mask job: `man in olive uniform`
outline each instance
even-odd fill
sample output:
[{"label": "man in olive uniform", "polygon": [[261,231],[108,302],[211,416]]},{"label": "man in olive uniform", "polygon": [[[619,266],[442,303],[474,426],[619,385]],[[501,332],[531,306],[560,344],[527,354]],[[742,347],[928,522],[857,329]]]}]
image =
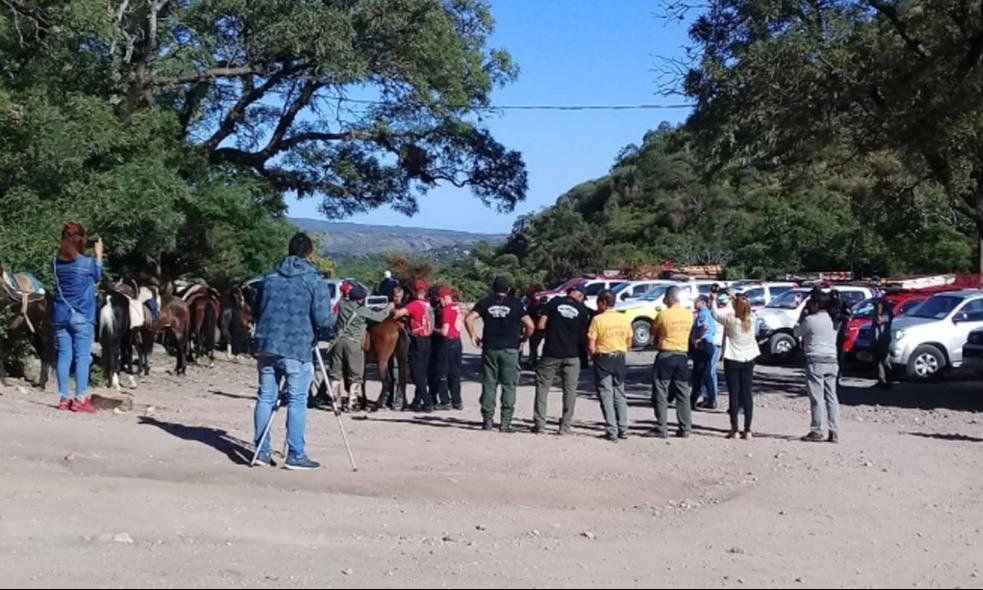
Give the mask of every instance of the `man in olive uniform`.
[{"label": "man in olive uniform", "polygon": [[[331,374],[336,399],[340,398],[343,411],[360,409],[359,402],[364,398],[363,391],[365,358],[363,343],[369,322],[380,322],[386,319],[391,313],[397,318],[406,313],[402,310],[394,310],[396,304],[390,303],[387,307],[377,310],[367,307],[365,301],[368,294],[363,286],[355,285],[349,293],[349,297],[340,301],[337,326],[340,328],[334,345]],[[345,382],[351,383],[351,391],[343,391]],[[355,400],[349,407],[349,393]]]}]

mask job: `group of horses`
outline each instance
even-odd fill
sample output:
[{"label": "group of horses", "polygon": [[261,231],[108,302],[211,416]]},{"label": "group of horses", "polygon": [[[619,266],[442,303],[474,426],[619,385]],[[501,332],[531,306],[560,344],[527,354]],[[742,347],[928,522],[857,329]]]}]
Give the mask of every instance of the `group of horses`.
[{"label": "group of horses", "polygon": [[[121,373],[128,376],[130,387],[136,387],[134,375],[148,375],[154,343],[160,341],[176,358],[175,375],[185,375],[188,363],[207,358],[210,365],[214,360],[214,353],[220,341],[229,356],[247,353],[251,320],[251,289],[246,285],[235,285],[221,294],[201,281],[169,283],[162,289],[128,280],[116,283],[104,282],[98,310],[96,335],[100,345],[102,366],[106,382],[119,390]],[[41,364],[38,380],[34,384],[41,389],[45,389],[55,357],[55,341],[52,321],[53,295],[42,290],[31,292],[16,290],[4,280],[0,306],[11,308],[6,332],[11,335],[26,334]],[[0,380],[6,380],[5,359],[0,354]],[[157,313],[150,311],[156,302]]]},{"label": "group of horses", "polygon": [[[115,283],[104,281],[98,309],[96,337],[100,345],[101,363],[106,384],[122,390],[120,377],[125,374],[130,388],[136,388],[135,375],[149,375],[154,344],[160,342],[176,359],[174,375],[185,375],[189,363],[207,359],[209,366],[213,363],[215,349],[224,348],[229,359],[250,352],[255,290],[250,283],[235,285],[221,293],[201,281],[167,283],[162,290],[153,285],[141,285],[131,279]],[[41,363],[40,375],[34,386],[44,390],[55,361],[55,341],[52,321],[53,295],[42,290],[30,293],[14,289],[4,281],[0,305],[11,308],[7,334],[25,333]],[[380,408],[397,387],[404,392],[408,379],[408,359],[409,339],[404,322],[390,319],[370,326],[363,345],[369,357],[376,361],[383,390],[374,407]],[[360,400],[355,400],[364,408],[371,407],[363,386]],[[0,353],[0,380],[5,383],[6,371],[3,355]],[[151,311],[154,301],[158,310],[156,314]]]}]

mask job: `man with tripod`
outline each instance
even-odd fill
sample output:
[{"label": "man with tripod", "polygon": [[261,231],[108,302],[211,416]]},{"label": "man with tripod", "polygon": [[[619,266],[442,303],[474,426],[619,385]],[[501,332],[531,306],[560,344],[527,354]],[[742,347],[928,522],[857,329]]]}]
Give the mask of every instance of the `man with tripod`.
[{"label": "man with tripod", "polygon": [[256,354],[258,363],[259,383],[257,401],[254,413],[255,441],[259,451],[252,465],[273,465],[270,442],[266,427],[269,423],[280,393],[280,382],[285,379],[285,391],[287,398],[287,438],[289,450],[284,466],[291,470],[315,470],[321,466],[307,457],[305,450],[305,436],[307,412],[307,400],[314,373],[312,348],[322,328],[331,328],[336,322],[331,306],[327,285],[311,261],[314,255],[313,243],[306,234],[298,233],[290,241],[289,254],[272,273],[265,276],[257,298],[256,317]]}]

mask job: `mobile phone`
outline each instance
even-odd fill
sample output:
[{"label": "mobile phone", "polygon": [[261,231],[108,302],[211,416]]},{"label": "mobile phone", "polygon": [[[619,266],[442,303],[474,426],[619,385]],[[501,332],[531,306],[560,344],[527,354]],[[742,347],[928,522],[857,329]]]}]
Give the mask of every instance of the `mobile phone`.
[{"label": "mobile phone", "polygon": [[95,247],[96,243],[98,242],[98,238],[89,238],[86,243],[86,247],[87,249],[91,249]]}]

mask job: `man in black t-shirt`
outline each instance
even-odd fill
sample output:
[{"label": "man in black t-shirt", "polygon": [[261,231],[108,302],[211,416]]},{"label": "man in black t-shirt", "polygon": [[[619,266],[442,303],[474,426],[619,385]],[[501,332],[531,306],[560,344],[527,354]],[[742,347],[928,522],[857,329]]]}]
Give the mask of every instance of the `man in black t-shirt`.
[{"label": "man in black t-shirt", "polygon": [[[519,372],[519,349],[521,342],[533,333],[534,327],[520,300],[508,295],[510,284],[506,277],[497,277],[492,284],[493,295],[478,302],[465,319],[465,324],[474,346],[482,349],[482,362],[483,384],[481,402],[485,430],[492,430],[496,404],[496,396],[498,385],[502,387],[500,432],[505,433],[514,433],[511,424],[514,410]],[[480,317],[483,322],[483,334],[480,338],[475,331],[475,321]]]},{"label": "man in black t-shirt", "polygon": [[581,285],[576,285],[570,289],[565,297],[556,298],[547,305],[540,320],[539,329],[545,332],[546,341],[542,357],[537,366],[537,382],[534,413],[535,421],[533,432],[539,434],[545,431],[547,416],[547,404],[549,392],[559,369],[563,390],[563,415],[560,423],[559,434],[569,434],[574,414],[580,370],[580,343],[590,321],[590,311],[583,303],[585,293]]}]

